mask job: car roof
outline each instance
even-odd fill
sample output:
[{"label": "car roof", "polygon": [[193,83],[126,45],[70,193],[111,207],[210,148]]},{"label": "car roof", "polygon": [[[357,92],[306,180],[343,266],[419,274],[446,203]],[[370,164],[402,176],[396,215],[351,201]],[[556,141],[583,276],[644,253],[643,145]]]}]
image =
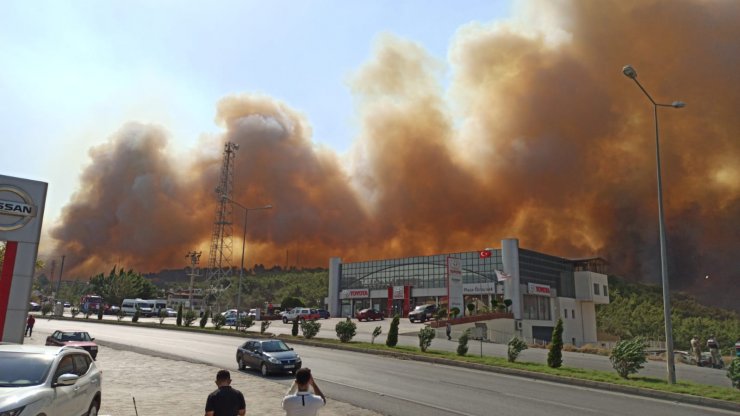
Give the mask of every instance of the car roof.
[{"label": "car roof", "polygon": [[16,344],[8,343],[2,343],[0,346],[0,353],[5,352],[20,352],[34,354],[57,355],[63,350],[70,348],[68,347],[51,346],[33,345]]},{"label": "car roof", "polygon": [[89,332],[85,330],[69,329],[65,329],[61,330],[55,330],[55,332],[69,333],[74,332],[84,333],[88,333]]}]

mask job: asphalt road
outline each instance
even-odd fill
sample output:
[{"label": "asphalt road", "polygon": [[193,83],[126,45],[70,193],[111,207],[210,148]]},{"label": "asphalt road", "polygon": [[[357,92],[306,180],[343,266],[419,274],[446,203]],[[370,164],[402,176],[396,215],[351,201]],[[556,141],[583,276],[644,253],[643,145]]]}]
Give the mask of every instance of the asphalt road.
[{"label": "asphalt road", "polygon": [[[682,404],[554,383],[459,368],[328,349],[295,345],[306,366],[310,367],[325,392],[329,397],[389,415],[417,416],[514,414],[562,416],[577,414],[610,415],[663,415],[670,416],[697,415],[726,415],[735,413]],[[111,326],[81,321],[73,322],[38,319],[35,327],[41,332],[50,332],[58,328],[75,328],[87,330],[102,343],[114,343],[127,346],[132,350],[173,358],[205,363],[232,370],[236,370],[235,351],[242,339],[222,336],[145,328]],[[271,377],[276,382],[288,385],[290,376]],[[249,370],[257,378],[257,372]]]}]

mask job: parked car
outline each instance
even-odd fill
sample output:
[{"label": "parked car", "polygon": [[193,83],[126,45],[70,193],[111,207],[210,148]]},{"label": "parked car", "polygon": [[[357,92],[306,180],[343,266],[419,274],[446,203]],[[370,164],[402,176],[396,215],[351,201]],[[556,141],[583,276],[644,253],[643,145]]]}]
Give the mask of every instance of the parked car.
[{"label": "parked car", "polygon": [[111,305],[104,309],[103,313],[107,315],[118,315],[119,312],[121,308],[119,306]]},{"label": "parked car", "polygon": [[29,310],[32,311],[40,311],[41,309],[41,305],[38,303],[34,302],[30,302],[29,305]]},{"label": "parked car", "polygon": [[319,314],[320,318],[325,319],[329,319],[330,317],[330,312],[324,309],[317,309],[317,311]]},{"label": "parked car", "polygon": [[408,317],[411,323],[417,321],[422,322],[433,319],[435,314],[437,310],[437,305],[433,304],[418,305],[414,310],[409,313]]},{"label": "parked car", "polygon": [[166,317],[175,317],[177,316],[177,312],[175,309],[171,308],[164,308],[165,314]]},{"label": "parked car", "polygon": [[362,309],[356,312],[356,317],[358,321],[362,321],[363,319],[367,321],[372,320],[384,320],[384,317],[382,313],[374,309]]},{"label": "parked car", "polygon": [[89,353],[78,348],[11,344],[0,344],[0,415],[97,415],[101,400],[102,375]]},{"label": "parked car", "polygon": [[302,321],[307,320],[318,320],[320,317],[318,311],[315,309],[297,307],[288,312],[283,315],[282,319],[283,323],[287,323],[296,320]]},{"label": "parked car", "polygon": [[93,338],[86,331],[72,330],[58,330],[46,338],[46,346],[72,346],[81,348],[87,351],[95,360],[98,352],[98,347]]},{"label": "parked car", "polygon": [[[235,326],[236,324],[236,318],[237,310],[235,309],[230,309],[222,313],[222,315],[226,318],[225,323],[225,325],[230,326]],[[248,312],[243,310],[240,312],[240,316],[243,318],[248,316]]]},{"label": "parked car", "polygon": [[281,340],[250,340],[238,347],[236,354],[236,360],[241,371],[248,367],[259,369],[262,375],[266,376],[274,372],[290,372],[294,374],[297,370],[301,368],[302,362],[300,356],[290,347]]},{"label": "parked car", "polygon": [[63,301],[63,305],[66,309],[67,308],[71,307],[71,303],[68,301]]}]

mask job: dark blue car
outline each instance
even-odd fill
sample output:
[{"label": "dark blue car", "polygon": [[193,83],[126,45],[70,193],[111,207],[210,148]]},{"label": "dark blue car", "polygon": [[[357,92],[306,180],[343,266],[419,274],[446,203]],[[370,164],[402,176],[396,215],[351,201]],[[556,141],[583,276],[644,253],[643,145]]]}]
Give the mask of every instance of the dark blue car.
[{"label": "dark blue car", "polygon": [[323,309],[319,309],[317,310],[319,314],[321,319],[328,319],[330,318],[330,314],[329,311]]}]

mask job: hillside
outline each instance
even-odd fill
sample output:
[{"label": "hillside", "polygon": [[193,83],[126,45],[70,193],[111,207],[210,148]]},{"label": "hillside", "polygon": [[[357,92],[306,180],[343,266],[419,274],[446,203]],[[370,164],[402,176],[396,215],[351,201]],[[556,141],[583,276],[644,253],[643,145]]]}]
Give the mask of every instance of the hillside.
[{"label": "hillside", "polygon": [[[653,340],[665,341],[662,294],[661,286],[627,282],[615,276],[609,276],[610,305],[597,305],[597,323],[599,330],[622,338],[629,338],[640,336]],[[702,305],[691,295],[681,292],[671,293],[671,313],[675,349],[688,350],[691,337],[696,334],[704,342],[711,334],[716,336],[724,352],[729,354],[740,334],[740,316],[735,312],[720,308]]]}]

